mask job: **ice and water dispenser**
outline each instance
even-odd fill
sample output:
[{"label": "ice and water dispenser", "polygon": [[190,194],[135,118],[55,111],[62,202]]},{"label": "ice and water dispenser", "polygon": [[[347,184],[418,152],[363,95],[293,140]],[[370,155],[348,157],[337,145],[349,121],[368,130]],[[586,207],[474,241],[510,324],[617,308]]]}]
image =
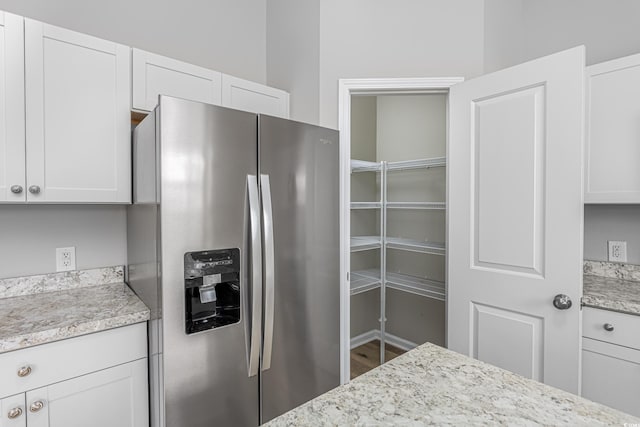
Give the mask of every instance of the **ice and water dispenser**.
[{"label": "ice and water dispenser", "polygon": [[190,334],[220,327],[240,322],[240,249],[234,248],[185,253],[184,259],[185,309],[186,334]]}]

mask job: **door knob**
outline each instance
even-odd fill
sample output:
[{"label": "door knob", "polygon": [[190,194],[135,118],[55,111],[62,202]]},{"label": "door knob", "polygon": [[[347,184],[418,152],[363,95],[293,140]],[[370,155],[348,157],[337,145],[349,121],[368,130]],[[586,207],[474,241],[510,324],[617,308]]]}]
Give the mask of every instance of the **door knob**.
[{"label": "door knob", "polygon": [[10,188],[11,192],[15,194],[19,194],[22,193],[23,189],[23,187],[19,185],[12,185]]},{"label": "door knob", "polygon": [[610,332],[614,330],[614,326],[613,325],[609,323],[605,323],[603,326],[603,327],[605,330]]},{"label": "door knob", "polygon": [[33,185],[28,188],[29,192],[33,194],[37,194],[40,193],[40,187],[36,185]]},{"label": "door knob", "polygon": [[568,309],[572,306],[572,302],[569,296],[563,294],[559,294],[554,297],[553,303],[554,307],[560,310],[564,310]]}]

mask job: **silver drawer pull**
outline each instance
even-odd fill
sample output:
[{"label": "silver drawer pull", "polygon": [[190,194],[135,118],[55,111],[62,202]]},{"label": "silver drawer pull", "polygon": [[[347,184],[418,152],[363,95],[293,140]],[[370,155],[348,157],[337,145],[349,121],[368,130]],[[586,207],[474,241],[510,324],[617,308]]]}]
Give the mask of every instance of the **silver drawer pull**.
[{"label": "silver drawer pull", "polygon": [[603,327],[605,330],[610,332],[614,330],[614,326],[613,325],[609,323],[605,323],[603,326]]},{"label": "silver drawer pull", "polygon": [[30,411],[35,413],[36,412],[40,411],[44,406],[44,402],[40,400],[33,402],[30,406]]},{"label": "silver drawer pull", "polygon": [[15,419],[21,416],[23,412],[22,408],[18,407],[17,407],[10,409],[7,415],[9,419]]},{"label": "silver drawer pull", "polygon": [[25,377],[29,375],[32,371],[32,368],[29,366],[23,366],[17,371],[17,375],[20,377]]}]

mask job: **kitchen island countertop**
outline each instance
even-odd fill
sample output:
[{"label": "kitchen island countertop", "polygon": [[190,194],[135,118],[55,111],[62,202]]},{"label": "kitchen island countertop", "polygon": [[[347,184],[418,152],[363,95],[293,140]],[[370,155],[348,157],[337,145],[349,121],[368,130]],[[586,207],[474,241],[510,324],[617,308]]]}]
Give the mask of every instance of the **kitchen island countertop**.
[{"label": "kitchen island countertop", "polygon": [[266,424],[270,427],[287,426],[318,426],[323,425],[375,426],[470,425],[620,425],[627,423],[640,423],[640,419],[634,417],[563,391],[523,377],[443,348],[427,343],[383,365],[296,408]]}]

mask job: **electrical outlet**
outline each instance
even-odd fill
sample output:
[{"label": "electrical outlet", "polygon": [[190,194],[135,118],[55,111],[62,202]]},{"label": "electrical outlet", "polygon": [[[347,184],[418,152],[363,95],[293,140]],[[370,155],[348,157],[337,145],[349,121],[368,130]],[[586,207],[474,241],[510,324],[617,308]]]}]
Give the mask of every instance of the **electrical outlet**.
[{"label": "electrical outlet", "polygon": [[66,247],[64,248],[56,248],[56,269],[58,272],[76,270],[76,260],[75,247]]},{"label": "electrical outlet", "polygon": [[611,262],[627,262],[627,241],[608,241],[608,260]]}]

